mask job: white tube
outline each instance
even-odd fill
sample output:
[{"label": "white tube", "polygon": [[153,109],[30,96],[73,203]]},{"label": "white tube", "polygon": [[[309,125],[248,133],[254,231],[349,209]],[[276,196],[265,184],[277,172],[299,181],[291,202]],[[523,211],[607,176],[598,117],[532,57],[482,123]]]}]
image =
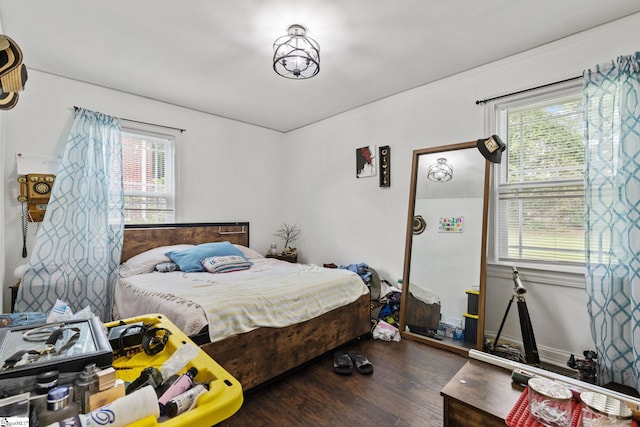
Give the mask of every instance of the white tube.
[{"label": "white tube", "polygon": [[124,427],[134,422],[151,415],[158,419],[159,415],[159,407],[156,394],[154,389],[150,384],[133,392],[87,414],[81,414],[50,425],[54,427],[80,426],[85,427],[96,427],[108,425],[111,427]]},{"label": "white tube", "polygon": [[549,378],[559,382],[571,385],[578,389],[585,391],[592,391],[611,396],[640,408],[640,399],[592,384],[573,378],[532,366],[513,361],[473,349],[468,352],[470,358],[481,361],[507,369],[512,370],[517,368],[538,376]]}]

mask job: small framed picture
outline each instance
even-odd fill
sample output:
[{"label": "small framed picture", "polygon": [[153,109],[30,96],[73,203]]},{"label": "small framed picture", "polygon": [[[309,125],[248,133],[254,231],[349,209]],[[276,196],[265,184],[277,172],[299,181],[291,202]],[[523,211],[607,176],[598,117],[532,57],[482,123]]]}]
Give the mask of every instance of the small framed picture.
[{"label": "small framed picture", "polygon": [[362,178],[376,176],[376,146],[364,146],[366,147],[356,148],[356,178]]}]

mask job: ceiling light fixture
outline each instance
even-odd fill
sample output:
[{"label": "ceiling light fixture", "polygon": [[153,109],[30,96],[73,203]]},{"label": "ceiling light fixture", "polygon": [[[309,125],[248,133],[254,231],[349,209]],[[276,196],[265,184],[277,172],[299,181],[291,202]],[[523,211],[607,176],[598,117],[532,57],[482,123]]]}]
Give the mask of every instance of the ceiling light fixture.
[{"label": "ceiling light fixture", "polygon": [[453,169],[451,165],[447,164],[446,158],[438,158],[437,163],[430,166],[427,173],[427,178],[432,181],[438,182],[442,182],[451,181],[453,173]]},{"label": "ceiling light fixture", "polygon": [[280,37],[274,41],[273,68],[275,72],[284,77],[292,79],[306,79],[317,75],[320,69],[319,44],[314,40],[306,35],[306,29],[303,25],[293,24],[288,29],[288,35]]}]

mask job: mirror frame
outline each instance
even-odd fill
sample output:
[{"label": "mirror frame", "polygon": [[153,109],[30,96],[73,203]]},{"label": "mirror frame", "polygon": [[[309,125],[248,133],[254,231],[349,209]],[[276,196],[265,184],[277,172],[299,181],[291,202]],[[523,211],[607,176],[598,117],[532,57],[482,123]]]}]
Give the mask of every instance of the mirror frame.
[{"label": "mirror frame", "polygon": [[[409,284],[413,237],[413,218],[415,214],[416,192],[418,181],[419,160],[421,155],[466,149],[477,149],[477,141],[470,141],[461,143],[447,145],[414,150],[413,152],[406,235],[403,277],[403,290],[401,298],[400,317],[400,329],[401,337],[410,340],[420,342],[468,356],[469,348],[461,346],[452,345],[436,339],[406,331],[406,306],[408,302],[408,288]],[[489,194],[490,170],[490,162],[484,159],[482,155],[478,153],[479,161],[485,160],[485,167],[482,222],[480,249],[480,266],[477,335],[476,350],[483,350],[484,344],[484,331],[486,284],[486,255]]]}]

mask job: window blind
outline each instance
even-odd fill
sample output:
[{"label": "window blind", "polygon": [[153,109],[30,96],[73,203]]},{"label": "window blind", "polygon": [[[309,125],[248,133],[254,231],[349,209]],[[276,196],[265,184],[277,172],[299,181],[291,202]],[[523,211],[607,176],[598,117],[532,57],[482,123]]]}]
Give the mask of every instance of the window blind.
[{"label": "window blind", "polygon": [[173,154],[173,138],[146,134],[130,130],[123,130],[122,135],[123,159],[123,180],[125,211],[125,223],[160,223],[173,222],[174,217],[172,164]]},{"label": "window blind", "polygon": [[498,111],[499,127],[506,136],[508,149],[506,158],[500,166],[497,193],[497,236],[498,256],[500,261],[522,261],[554,263],[585,263],[584,239],[584,131],[581,93],[576,90],[568,95],[547,95],[542,99],[527,99],[519,103],[513,103]]}]

